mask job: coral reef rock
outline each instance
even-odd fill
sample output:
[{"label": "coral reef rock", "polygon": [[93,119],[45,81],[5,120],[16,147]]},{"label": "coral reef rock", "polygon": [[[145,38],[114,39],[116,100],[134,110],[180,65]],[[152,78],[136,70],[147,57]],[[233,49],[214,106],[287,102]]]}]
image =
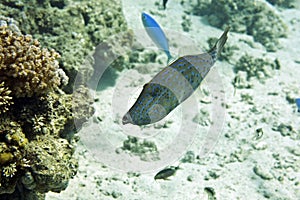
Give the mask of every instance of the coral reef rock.
[{"label": "coral reef rock", "polygon": [[11,91],[6,87],[4,86],[4,82],[0,83],[0,114],[5,112],[9,110],[9,105],[13,104],[12,99],[12,97],[10,95]]},{"label": "coral reef rock", "polygon": [[57,71],[59,66],[56,60],[59,56],[59,54],[53,50],[49,51],[46,49],[41,48],[39,43],[37,40],[33,40],[30,35],[21,35],[12,31],[6,26],[0,26],[0,82],[5,82],[8,87],[12,92],[11,95],[15,97],[31,97],[34,95],[42,95],[56,88],[60,85],[60,78]]},{"label": "coral reef rock", "polygon": [[77,161],[73,156],[77,139],[75,134],[84,122],[94,113],[93,105],[93,98],[89,94],[89,90],[83,86],[78,86],[72,94],[65,94],[60,87],[68,82],[68,78],[59,66],[58,62],[59,54],[53,50],[50,51],[45,48],[41,48],[40,43],[29,35],[23,35],[17,31],[17,26],[10,26],[10,21],[5,18],[0,18],[0,138],[0,199],[31,199],[40,200],[45,199],[45,195],[48,191],[59,192],[65,189],[68,185],[69,179],[76,175],[78,165]]},{"label": "coral reef rock", "polygon": [[93,74],[93,65],[83,65],[84,60],[94,49],[97,45],[101,43],[109,37],[127,31],[127,25],[122,12],[120,0],[98,0],[82,1],[76,0],[72,1],[68,0],[31,0],[25,1],[11,0],[0,3],[1,14],[8,17],[14,18],[22,32],[33,35],[33,37],[39,40],[43,46],[57,50],[61,56],[59,60],[60,64],[70,79],[69,83],[63,90],[71,92],[77,73],[81,73],[82,82],[86,82]]},{"label": "coral reef rock", "polygon": [[201,0],[192,1],[188,11],[196,15],[207,16],[207,19],[210,24],[216,27],[223,29],[227,26],[230,25],[233,31],[241,33],[245,33],[253,36],[254,40],[262,44],[266,47],[267,51],[276,51],[279,47],[279,43],[278,38],[282,37],[286,37],[287,26],[282,20],[279,15],[277,15],[273,8],[265,2],[261,1],[235,0],[225,1],[227,0],[213,0],[209,1]]}]

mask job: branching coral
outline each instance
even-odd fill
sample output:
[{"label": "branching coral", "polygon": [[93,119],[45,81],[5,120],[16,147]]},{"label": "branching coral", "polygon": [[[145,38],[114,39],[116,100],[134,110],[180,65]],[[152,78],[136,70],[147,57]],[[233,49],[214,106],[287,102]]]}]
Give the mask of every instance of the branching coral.
[{"label": "branching coral", "polygon": [[4,113],[9,110],[9,107],[12,103],[13,105],[12,97],[10,95],[11,91],[6,87],[4,86],[4,82],[3,82],[1,83],[0,84],[0,114],[3,113]]},{"label": "branching coral", "polygon": [[33,40],[30,35],[21,35],[12,31],[6,26],[0,26],[0,82],[4,81],[11,91],[12,96],[19,97],[31,97],[35,95],[39,96],[47,93],[57,88],[60,84],[60,78],[57,71],[59,66],[56,60],[59,58],[59,54],[53,50],[49,51],[45,48],[41,48],[39,43],[37,40]]},{"label": "branching coral", "polygon": [[[76,1],[72,2],[68,0],[37,0],[23,1],[12,0],[5,1],[0,5],[1,9],[1,14],[15,19],[20,26],[21,31],[32,35],[41,42],[43,46],[56,49],[62,56],[59,60],[62,67],[70,79],[68,86],[63,89],[71,92],[74,80],[78,72],[82,74],[83,81],[87,81],[93,73],[93,66],[89,65],[81,65],[87,56],[92,52],[95,47],[104,41],[109,37],[127,31],[127,24],[124,16],[122,12],[121,0],[102,0]],[[120,65],[116,65],[116,67],[124,66],[124,61],[119,60]],[[77,23],[67,23],[71,21]]]}]

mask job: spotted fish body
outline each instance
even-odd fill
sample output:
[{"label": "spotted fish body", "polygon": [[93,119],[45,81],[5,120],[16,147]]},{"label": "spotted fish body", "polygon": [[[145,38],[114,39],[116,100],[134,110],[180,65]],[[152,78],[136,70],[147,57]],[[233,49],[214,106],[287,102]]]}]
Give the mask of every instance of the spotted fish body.
[{"label": "spotted fish body", "polygon": [[228,27],[216,43],[212,49],[207,52],[202,54],[182,56],[170,64],[157,74],[149,83],[145,84],[140,95],[135,103],[125,115],[122,120],[123,124],[130,123],[136,125],[145,125],[157,122],[164,118],[166,116],[181,103],[189,97],[198,87],[216,61],[218,55],[221,51],[227,39]]}]

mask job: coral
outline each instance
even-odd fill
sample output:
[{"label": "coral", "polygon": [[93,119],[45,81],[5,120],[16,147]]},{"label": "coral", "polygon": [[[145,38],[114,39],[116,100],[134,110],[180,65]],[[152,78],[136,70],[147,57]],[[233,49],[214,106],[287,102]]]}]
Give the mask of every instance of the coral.
[{"label": "coral", "polygon": [[292,139],[297,140],[299,139],[299,135],[297,131],[291,124],[279,122],[275,122],[273,125],[272,130],[279,132],[280,132],[281,135],[285,137],[285,136],[289,136]]},{"label": "coral", "polygon": [[0,81],[5,83],[11,91],[11,95],[15,97],[31,97],[35,95],[42,95],[57,88],[60,84],[60,79],[57,72],[58,68],[58,63],[55,59],[59,58],[59,54],[53,50],[49,51],[41,48],[39,43],[37,40],[33,40],[31,36],[27,35],[20,35],[12,31],[6,26],[1,26],[0,29]]},{"label": "coral", "polygon": [[1,15],[0,16],[0,26],[8,26],[10,30],[19,34],[21,34],[21,30],[20,32],[17,22],[12,18],[5,17]]},{"label": "coral", "polygon": [[83,123],[94,113],[94,109],[92,105],[94,101],[87,88],[81,86],[75,90],[73,94],[58,94],[54,92],[50,92],[45,96],[29,99],[25,102],[21,99],[17,99],[15,108],[19,115],[19,120],[21,121],[22,127],[26,127],[27,130],[33,134],[27,136],[31,138],[36,135],[49,134],[65,138],[69,138],[69,142],[72,140],[68,137],[74,132],[78,131]]},{"label": "coral", "polygon": [[13,157],[12,153],[8,152],[2,152],[0,155],[0,164],[3,165],[9,162],[13,159]]},{"label": "coral", "polygon": [[260,58],[254,58],[254,57],[247,54],[242,56],[241,57],[236,64],[234,70],[237,74],[240,71],[245,71],[247,74],[247,80],[248,80],[253,77],[257,77],[259,81],[264,81],[265,78],[271,77],[272,73],[271,74],[272,70],[277,69],[276,66],[276,61],[272,62],[268,59]]},{"label": "coral", "polygon": [[[68,180],[76,174],[77,162],[72,156],[74,151],[74,134],[86,119],[93,114],[94,110],[91,106],[92,100],[87,101],[88,93],[87,88],[81,87],[72,94],[59,94],[51,92],[45,96],[25,99],[21,98],[15,100],[15,104],[11,107],[10,114],[18,117],[18,122],[11,119],[9,115],[4,116],[0,116],[0,170],[4,176],[0,180],[1,187],[0,194],[14,192],[18,180],[22,180],[22,187],[25,187],[26,191],[22,196],[33,191],[40,194],[50,191],[58,192],[67,188]],[[75,127],[74,120],[80,121]]]},{"label": "coral", "polygon": [[27,131],[31,133],[27,137],[34,140],[37,135],[48,134],[59,136],[61,132],[65,127],[68,120],[71,120],[72,116],[71,109],[71,102],[70,95],[60,94],[50,92],[45,96],[27,99],[25,102],[23,99],[16,99],[16,104],[13,110],[19,113],[19,117],[20,123]]},{"label": "coral", "polygon": [[77,127],[75,128],[79,129],[85,121],[89,120],[88,119],[95,111],[94,107],[92,107],[94,100],[89,91],[86,87],[80,86],[80,87],[76,89],[72,95],[72,117],[74,118],[75,124]]},{"label": "coral", "polygon": [[192,24],[191,21],[190,17],[187,15],[183,15],[182,18],[182,23],[181,24],[183,31],[188,32],[189,32]]},{"label": "coral", "polygon": [[141,160],[159,160],[159,153],[157,147],[154,142],[149,141],[145,140],[141,141],[137,138],[136,137],[128,136],[128,139],[123,142],[123,145],[121,149],[126,152],[129,152],[133,154],[134,155],[139,156]]},{"label": "coral", "polygon": [[187,151],[180,161],[182,163],[193,163],[195,161],[196,157],[194,152],[192,151]]},{"label": "coral", "polygon": [[247,72],[243,71],[238,71],[235,76],[233,80],[232,79],[232,84],[236,90],[237,89],[248,88],[248,89],[253,87],[253,84],[246,79],[248,79],[247,76]]},{"label": "coral", "polygon": [[67,187],[69,179],[75,176],[77,169],[77,161],[72,156],[74,150],[73,146],[69,144],[67,140],[51,135],[42,135],[37,137],[37,139],[31,142],[26,146],[25,150],[28,158],[31,162],[30,163],[31,171],[26,173],[22,177],[22,181],[23,185],[26,189],[33,190],[38,192],[43,193],[50,191],[59,192]]},{"label": "coral", "polygon": [[[132,64],[129,62],[130,58],[130,53],[132,53],[132,49],[133,31],[127,31],[117,35],[113,35],[109,38],[96,47],[95,51],[93,55],[94,61],[95,63],[94,68],[95,70],[93,75],[90,80],[91,85],[96,85],[102,81],[98,80],[101,78],[105,78],[105,76],[109,76],[109,81],[112,85],[115,84],[114,79],[117,76],[111,75],[114,73],[121,70],[131,68]],[[97,88],[92,88],[95,89]]]},{"label": "coral", "polygon": [[10,96],[11,90],[10,90],[6,87],[4,86],[4,82],[3,82],[1,83],[0,84],[0,114],[7,112],[9,109],[9,107],[12,103],[13,105],[12,97]]},{"label": "coral", "polygon": [[268,2],[274,5],[276,5],[287,8],[293,8],[294,6],[294,4],[292,4],[296,1],[294,0],[267,0]]},{"label": "coral", "polygon": [[192,3],[190,10],[193,14],[202,16],[207,15],[208,22],[212,25],[222,29],[226,26],[230,25],[233,31],[241,33],[246,33],[253,36],[256,41],[264,45],[268,51],[276,51],[279,47],[278,38],[286,36],[287,26],[275,12],[266,3],[261,1],[235,0],[226,1],[224,0],[213,0],[209,1],[199,0],[196,2]]},{"label": "coral", "polygon": [[[87,119],[93,114],[94,110],[92,107],[93,99],[88,94],[88,89],[82,86],[75,90],[73,94],[65,94],[59,87],[60,83],[66,83],[68,79],[63,70],[58,68],[58,64],[55,59],[59,56],[54,50],[41,49],[37,40],[32,40],[31,36],[25,36],[10,29],[11,27],[4,23],[0,16],[0,24],[4,24],[0,27],[0,54],[1,58],[0,63],[0,139],[0,199],[44,199],[46,192],[50,191],[59,192],[63,190],[67,187],[69,179],[75,175],[77,170],[77,161],[73,156],[75,149],[74,145],[76,141],[74,134]],[[81,121],[76,126],[73,122],[77,120]]]},{"label": "coral", "polygon": [[[93,65],[82,65],[86,58],[94,48],[96,46],[104,41],[109,37],[127,31],[127,24],[122,12],[120,0],[102,0],[80,1],[76,0],[71,2],[68,0],[29,0],[25,2],[17,0],[10,0],[10,3],[0,3],[0,7],[2,15],[14,18],[18,23],[22,32],[33,35],[33,37],[39,40],[43,46],[55,49],[60,53],[61,57],[59,60],[60,64],[70,79],[69,83],[64,89],[71,93],[73,84],[78,72],[81,76],[82,82],[86,82],[93,74]],[[114,66],[122,66],[124,61],[120,58],[119,65]],[[68,23],[71,21],[76,23]]]},{"label": "coral", "polygon": [[14,190],[18,180],[17,176],[27,167],[26,160],[24,152],[24,147],[29,143],[27,139],[22,131],[20,124],[13,120],[7,115],[0,118],[0,132],[1,130],[0,137],[0,173],[1,171],[0,178],[0,194],[7,193],[12,193]]}]

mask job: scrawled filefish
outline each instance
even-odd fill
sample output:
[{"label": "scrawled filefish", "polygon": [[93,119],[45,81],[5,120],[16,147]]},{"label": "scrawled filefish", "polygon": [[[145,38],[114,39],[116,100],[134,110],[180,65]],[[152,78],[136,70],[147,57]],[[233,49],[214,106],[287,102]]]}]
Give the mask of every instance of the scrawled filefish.
[{"label": "scrawled filefish", "polygon": [[141,93],[135,103],[123,117],[122,122],[124,124],[130,123],[136,125],[145,125],[157,122],[164,118],[166,116],[175,108],[192,94],[198,87],[202,81],[216,61],[219,53],[220,53],[227,39],[227,35],[230,28],[228,26],[222,35],[211,49],[206,53],[194,55],[187,55],[179,58],[170,64],[157,74],[149,83],[145,84]]},{"label": "scrawled filefish", "polygon": [[148,14],[144,12],[143,12],[141,16],[142,16],[142,20],[144,27],[146,31],[149,36],[159,49],[162,49],[166,54],[168,58],[168,63],[172,58],[172,57],[169,50],[169,46],[167,38],[165,35],[165,34],[159,24],[155,21],[153,17],[152,17]]}]

